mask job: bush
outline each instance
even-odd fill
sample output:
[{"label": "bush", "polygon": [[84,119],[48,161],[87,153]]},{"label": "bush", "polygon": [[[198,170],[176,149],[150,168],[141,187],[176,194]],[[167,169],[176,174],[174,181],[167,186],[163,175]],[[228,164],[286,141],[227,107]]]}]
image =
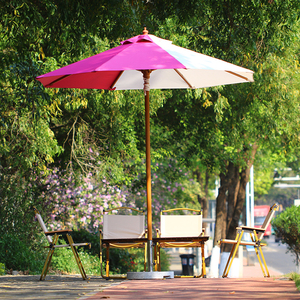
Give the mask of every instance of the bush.
[{"label": "bush", "polygon": [[169,271],[170,265],[170,255],[163,249],[161,249],[160,257],[161,263],[161,270],[164,271]]},{"label": "bush", "polygon": [[4,263],[7,269],[10,269],[22,271],[31,271],[32,273],[41,272],[44,262],[43,256],[40,252],[32,250],[29,245],[25,244],[25,243],[15,236],[11,234],[3,234],[0,238],[0,261]]},{"label": "bush", "polygon": [[[133,248],[131,249],[110,249],[110,270],[111,274],[125,274],[128,272],[140,272],[144,271],[144,249],[137,249]],[[165,271],[169,270],[170,263],[169,260],[169,255],[161,248],[161,270]],[[105,266],[106,256],[104,251],[103,262],[103,273],[105,270]]]},{"label": "bush", "polygon": [[[5,234],[0,237],[0,262],[0,275],[4,274],[5,268],[9,270],[28,271],[32,274],[37,274],[41,273],[44,264],[48,249],[43,249],[43,243],[39,244],[40,249],[35,250],[12,234]],[[110,268],[111,274],[125,274],[128,272],[139,272],[144,271],[144,253],[143,249],[110,249]],[[87,247],[79,248],[79,255],[85,270],[88,275],[101,275],[100,267],[99,252],[100,248],[99,235],[89,233],[85,229],[71,233],[75,243],[88,242],[92,242],[92,248],[88,249]],[[60,248],[55,250],[50,266],[52,271],[71,274],[78,274],[79,270],[72,251],[70,248]],[[162,270],[168,270],[169,266],[168,256],[162,248],[161,253],[161,260]],[[105,253],[104,251],[103,266],[103,272],[105,269]],[[65,243],[62,239],[60,243]]]},{"label": "bush", "polygon": [[[110,272],[112,274],[124,274],[128,272],[132,272],[143,271],[144,269],[143,260],[144,262],[143,254],[144,252],[140,249],[119,249],[113,248],[109,250]],[[102,269],[105,274],[106,256],[106,251],[104,250]]]},{"label": "bush", "polygon": [[289,274],[288,273],[288,277],[295,282],[296,287],[298,290],[299,292],[300,290],[300,274],[294,272]]},{"label": "bush", "polygon": [[300,206],[291,206],[281,213],[272,221],[272,225],[274,229],[276,235],[281,237],[281,241],[286,244],[289,251],[293,253],[296,257],[295,261],[297,266],[298,266],[300,259]]},{"label": "bush", "polygon": [[5,264],[1,263],[0,264],[0,275],[4,275],[5,273]]},{"label": "bush", "polygon": [[[51,263],[51,269],[55,271],[59,271],[63,273],[70,274],[79,274],[79,269],[74,257],[74,255],[71,248],[61,248],[55,250]],[[99,257],[92,255],[81,248],[78,252],[79,252],[80,259],[85,270],[88,275],[100,275],[100,268]]]},{"label": "bush", "polygon": [[[95,234],[91,233],[86,230],[82,229],[78,230],[80,231],[72,231],[72,233],[71,234],[74,241],[74,243],[82,243],[86,242],[87,243],[91,243],[91,248],[85,247],[84,250],[92,255],[96,256],[96,254],[99,258],[100,245],[100,241],[99,234]],[[64,236],[66,243],[68,243],[66,236]]]},{"label": "bush", "polygon": [[[110,270],[111,274],[123,274],[129,271],[133,272],[137,272],[144,271],[144,251],[141,249],[118,249],[110,249]],[[99,238],[99,234],[92,234],[86,230],[82,229],[81,230],[72,232],[72,236],[75,243],[87,242],[91,242],[91,249],[84,248],[84,251],[88,253],[93,256],[97,256],[98,260],[99,260],[100,242]],[[169,260],[168,254],[161,248],[161,264],[162,270],[168,270],[170,265]],[[104,249],[103,266],[103,270],[105,270],[105,265],[106,253]],[[100,260],[98,264],[100,267]]]}]

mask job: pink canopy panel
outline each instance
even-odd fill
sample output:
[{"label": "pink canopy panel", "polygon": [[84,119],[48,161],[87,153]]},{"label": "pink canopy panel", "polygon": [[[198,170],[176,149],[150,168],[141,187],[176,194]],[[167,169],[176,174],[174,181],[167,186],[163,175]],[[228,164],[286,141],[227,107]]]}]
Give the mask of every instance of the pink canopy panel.
[{"label": "pink canopy panel", "polygon": [[40,76],[36,78],[46,87],[62,88],[103,89],[112,90],[143,89],[144,81],[140,70],[152,70],[150,81],[150,89],[169,89],[198,88],[228,84],[247,82],[253,81],[253,71],[246,69],[224,61],[205,55],[180,47],[173,45],[171,41],[165,40],[152,35],[139,35],[122,42],[120,46],[114,48]]}]

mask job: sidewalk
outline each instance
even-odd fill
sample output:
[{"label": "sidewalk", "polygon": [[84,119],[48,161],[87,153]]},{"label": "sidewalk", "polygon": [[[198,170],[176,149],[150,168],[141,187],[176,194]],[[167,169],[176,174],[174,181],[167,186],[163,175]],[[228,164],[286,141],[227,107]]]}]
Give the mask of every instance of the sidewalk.
[{"label": "sidewalk", "polygon": [[71,300],[75,299],[79,300],[118,299],[186,299],[184,300],[194,299],[285,299],[300,300],[300,292],[298,292],[293,281],[289,281],[273,269],[269,269],[271,278],[264,278],[262,274],[258,263],[253,266],[244,266],[244,278],[180,278],[160,280],[105,280],[97,276],[93,276],[87,281],[83,281],[80,275],[60,276],[47,276],[45,281],[39,281],[39,276],[8,275],[4,276],[0,276],[0,300],[15,300],[22,299],[26,300],[55,299]]},{"label": "sidewalk", "polygon": [[262,278],[244,278],[240,279],[214,278],[199,279],[195,278],[179,278],[177,279],[155,280],[125,281],[117,285],[104,290],[97,293],[92,296],[79,299],[81,300],[118,299],[183,299],[187,300],[196,299],[244,299],[287,299],[300,300],[300,293],[296,290],[294,282],[279,279],[271,278],[266,279]]},{"label": "sidewalk", "polygon": [[109,287],[113,287],[115,285],[120,283],[122,281],[109,281],[97,276],[93,276],[85,282],[80,275],[66,275],[62,276],[56,275],[55,276],[47,275],[45,281],[39,281],[40,275],[7,275],[3,276],[0,276],[0,300],[17,300],[21,299],[28,300],[38,300],[42,299],[45,300],[52,299],[61,300],[59,299],[68,300],[78,299],[80,298],[92,294]]},{"label": "sidewalk", "polygon": [[[94,295],[80,298],[80,300],[95,300],[109,298],[110,300],[119,299],[183,299],[187,300],[194,299],[281,299],[291,299],[300,300],[300,293],[296,288],[295,283],[283,277],[281,273],[269,267],[270,278],[264,278],[258,261],[254,266],[248,266],[244,257],[243,266],[243,278],[180,278],[160,280],[146,280],[124,281],[119,284],[95,293]],[[172,260],[171,269],[178,273],[181,267],[178,260]]]},{"label": "sidewalk", "polygon": [[[247,258],[245,254],[243,256],[243,278],[248,278],[259,277],[257,278],[263,277],[263,273],[259,264],[255,255],[254,259],[255,263],[254,266],[248,266],[247,263]],[[182,269],[180,257],[179,258],[180,253],[170,253],[171,261],[170,269],[172,272],[173,270],[175,275],[179,275],[182,273]],[[285,275],[280,272],[268,266],[269,272],[271,277],[274,276],[278,276]],[[207,277],[209,277],[209,268],[207,267],[206,269]]]}]

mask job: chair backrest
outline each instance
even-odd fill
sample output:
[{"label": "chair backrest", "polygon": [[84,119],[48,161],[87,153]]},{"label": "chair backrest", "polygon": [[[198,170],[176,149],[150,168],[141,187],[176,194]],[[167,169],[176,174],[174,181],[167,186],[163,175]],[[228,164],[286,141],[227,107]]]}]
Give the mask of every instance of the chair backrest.
[{"label": "chair backrest", "polygon": [[[167,215],[161,214],[161,226],[160,224],[161,237],[196,237],[202,235],[202,216],[201,211],[197,211],[201,213],[197,215]],[[183,208],[178,210],[184,210]]]},{"label": "chair backrest", "polygon": [[[262,229],[266,230],[271,221],[274,216],[275,213],[278,208],[278,204],[274,204],[270,209],[261,227]],[[257,235],[259,240],[261,240],[263,238],[264,232],[260,232],[262,233],[258,233],[258,235]]]},{"label": "chair backrest", "polygon": [[[45,232],[44,233],[48,232],[48,231],[42,218],[38,210],[34,207],[35,214],[41,227],[43,228],[41,229]],[[45,235],[49,243],[52,243],[52,239],[51,236],[47,235]]]},{"label": "chair backrest", "polygon": [[[107,215],[103,215],[103,239],[111,239],[132,238],[142,238],[145,234],[145,215],[111,215],[105,214]],[[120,208],[115,208],[118,209]]]}]

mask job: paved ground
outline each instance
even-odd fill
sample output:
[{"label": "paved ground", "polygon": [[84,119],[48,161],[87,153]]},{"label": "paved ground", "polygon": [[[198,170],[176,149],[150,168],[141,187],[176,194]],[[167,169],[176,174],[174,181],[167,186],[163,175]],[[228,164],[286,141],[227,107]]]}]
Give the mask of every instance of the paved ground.
[{"label": "paved ground", "polygon": [[300,300],[300,293],[296,288],[294,282],[286,279],[276,270],[269,268],[271,278],[263,278],[259,264],[257,263],[253,266],[244,265],[243,278],[180,278],[160,280],[106,280],[96,276],[92,276],[88,281],[83,281],[80,275],[47,276],[45,281],[39,281],[39,276],[10,275],[0,276],[0,300],[16,300],[20,299],[29,300],[51,299],[72,300],[125,299],[183,299],[187,300],[192,299],[285,299]]},{"label": "paved ground", "polygon": [[109,288],[95,294],[95,295],[83,298],[87,300],[95,300],[109,298],[110,300],[119,299],[183,299],[187,300],[196,299],[255,299],[287,299],[300,300],[300,294],[296,289],[294,283],[286,280],[270,278],[266,279],[262,278],[243,278],[239,279],[223,278],[208,278],[204,279],[190,278],[174,278],[176,279],[157,280],[153,281],[149,280],[145,280],[125,281],[118,285]]},{"label": "paved ground", "polygon": [[10,300],[27,299],[33,300],[44,299],[44,300],[51,299],[58,299],[70,300],[84,298],[92,293],[98,292],[106,288],[116,286],[122,281],[118,280],[106,280],[100,277],[91,277],[89,281],[84,281],[80,275],[68,276],[47,276],[45,281],[39,281],[40,276],[6,275],[8,276],[0,276],[0,299]]},{"label": "paved ground", "polygon": [[291,299],[300,300],[300,293],[296,288],[294,282],[288,280],[282,277],[260,278],[240,278],[236,279],[230,278],[194,278],[155,280],[105,280],[99,277],[92,277],[87,281],[83,281],[80,276],[47,276],[45,281],[39,281],[39,276],[13,276],[0,276],[0,299],[10,300],[27,299],[35,300],[42,299],[61,299],[65,300],[74,299],[80,300],[117,299],[202,299]]}]

